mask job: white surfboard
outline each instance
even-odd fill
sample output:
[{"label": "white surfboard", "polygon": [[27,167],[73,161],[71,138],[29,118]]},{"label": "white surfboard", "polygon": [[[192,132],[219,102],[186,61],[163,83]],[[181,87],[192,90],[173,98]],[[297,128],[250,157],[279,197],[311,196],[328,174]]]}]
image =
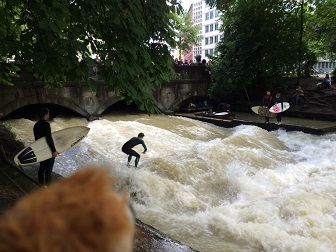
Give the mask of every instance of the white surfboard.
[{"label": "white surfboard", "polygon": [[[52,152],[49,147],[46,141],[46,137],[43,137],[34,142],[19,152],[14,158],[14,162],[18,165],[22,166],[25,165],[29,165],[43,161],[48,159],[52,157]],[[71,127],[61,130],[52,133],[52,136],[56,150],[61,153],[69,149],[75,145],[85,137],[89,133],[90,128],[83,126],[77,126],[75,127]]]},{"label": "white surfboard", "polygon": [[218,113],[213,113],[213,115],[218,116],[222,116],[230,114],[227,112],[220,112]]},{"label": "white surfboard", "polygon": [[276,114],[275,113],[271,113],[268,108],[267,108],[260,106],[254,106],[251,108],[253,112],[261,116],[274,117],[276,117]]},{"label": "white surfboard", "polygon": [[290,104],[287,102],[283,102],[283,110],[282,107],[281,103],[276,104],[272,106],[269,110],[271,113],[278,113],[286,111],[288,108],[289,110]]}]

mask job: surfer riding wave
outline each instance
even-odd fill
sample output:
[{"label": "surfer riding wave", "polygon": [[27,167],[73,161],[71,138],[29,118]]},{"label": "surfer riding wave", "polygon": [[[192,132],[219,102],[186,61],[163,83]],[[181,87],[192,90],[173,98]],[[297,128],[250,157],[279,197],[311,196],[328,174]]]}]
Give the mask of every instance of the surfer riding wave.
[{"label": "surfer riding wave", "polygon": [[129,155],[128,158],[127,166],[130,166],[130,162],[132,158],[132,156],[135,156],[135,167],[137,167],[140,159],[140,154],[139,154],[131,148],[141,143],[144,149],[143,153],[145,154],[147,150],[147,148],[143,140],[144,135],[145,137],[144,133],[139,133],[137,137],[133,137],[122,146],[122,150],[124,153]]}]

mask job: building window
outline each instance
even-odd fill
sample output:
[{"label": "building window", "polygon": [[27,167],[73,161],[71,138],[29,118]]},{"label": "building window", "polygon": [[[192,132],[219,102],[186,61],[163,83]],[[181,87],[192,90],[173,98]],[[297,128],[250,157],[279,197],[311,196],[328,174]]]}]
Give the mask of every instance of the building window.
[{"label": "building window", "polygon": [[208,53],[208,50],[205,50],[205,54],[207,57]]},{"label": "building window", "polygon": [[211,23],[209,28],[211,29],[209,29],[211,33],[212,30],[213,32],[213,23],[212,25]]},{"label": "building window", "polygon": [[210,19],[214,18],[214,11],[210,11]]},{"label": "building window", "polygon": [[205,28],[205,33],[209,32],[209,25],[206,25]]},{"label": "building window", "polygon": [[209,20],[209,13],[206,13],[205,16],[205,20]]},{"label": "building window", "polygon": [[219,15],[219,10],[216,10],[215,13],[215,17],[218,17]]},{"label": "building window", "polygon": [[219,24],[217,23],[215,23],[215,30],[219,30]]},{"label": "building window", "polygon": [[210,44],[213,44],[213,37],[210,37]]},{"label": "building window", "polygon": [[218,43],[218,36],[215,36],[214,39],[215,43]]},{"label": "building window", "polygon": [[209,43],[209,42],[208,38],[205,38],[205,45],[208,45]]}]

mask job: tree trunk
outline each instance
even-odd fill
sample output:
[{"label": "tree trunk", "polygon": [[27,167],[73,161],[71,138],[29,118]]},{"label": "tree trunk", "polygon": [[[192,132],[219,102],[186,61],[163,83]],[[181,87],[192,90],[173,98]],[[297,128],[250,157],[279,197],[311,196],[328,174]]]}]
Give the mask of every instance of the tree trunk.
[{"label": "tree trunk", "polygon": [[300,17],[300,34],[299,43],[298,60],[297,78],[297,85],[299,85],[300,81],[301,70],[302,52],[302,48],[303,30],[303,22],[304,0],[301,0]]}]

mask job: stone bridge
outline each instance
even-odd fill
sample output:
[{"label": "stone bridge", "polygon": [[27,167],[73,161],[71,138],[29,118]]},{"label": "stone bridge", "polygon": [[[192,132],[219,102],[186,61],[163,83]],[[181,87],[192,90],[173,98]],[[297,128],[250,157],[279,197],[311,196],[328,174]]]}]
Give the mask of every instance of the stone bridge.
[{"label": "stone bridge", "polygon": [[[64,82],[62,87],[49,89],[44,87],[44,83],[35,79],[32,73],[25,71],[23,66],[20,66],[22,70],[19,78],[14,81],[14,86],[8,86],[0,83],[0,112],[6,116],[18,109],[35,104],[54,104],[62,106],[75,112],[89,119],[93,119],[99,117],[106,109],[122,99],[116,92],[110,90],[103,80],[99,79],[99,75],[93,76],[96,81],[96,91],[92,91],[85,83],[81,85],[71,82]],[[206,99],[208,89],[211,83],[210,76],[204,65],[193,65],[189,66],[174,66],[178,78],[168,82],[162,83],[161,87],[158,87],[151,93],[157,102],[157,107],[164,113],[175,111],[189,102],[194,102],[198,99]]]}]

